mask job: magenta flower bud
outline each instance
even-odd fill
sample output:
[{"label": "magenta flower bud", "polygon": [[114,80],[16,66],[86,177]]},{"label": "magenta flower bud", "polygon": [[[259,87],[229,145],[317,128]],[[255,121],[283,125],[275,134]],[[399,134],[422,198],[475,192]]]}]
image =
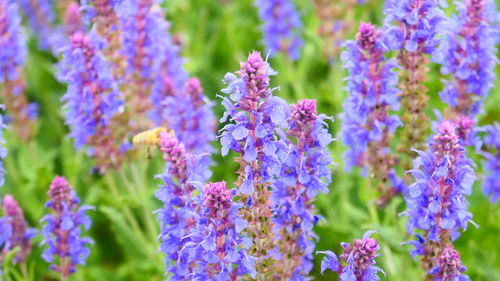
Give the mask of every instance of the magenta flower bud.
[{"label": "magenta flower bud", "polygon": [[68,36],[70,36],[75,33],[78,32],[83,32],[85,31],[85,27],[81,13],[79,4],[76,2],[71,2],[68,7],[64,13],[64,17],[63,19],[65,31]]},{"label": "magenta flower bud", "polygon": [[190,96],[194,107],[198,108],[203,105],[203,91],[200,80],[197,78],[190,78],[186,84],[185,88],[185,92]]},{"label": "magenta flower bud", "polygon": [[20,249],[16,254],[14,261],[16,263],[23,263],[27,257],[30,253],[32,248],[31,238],[35,236],[36,230],[28,228],[28,224],[25,219],[23,212],[19,205],[11,195],[5,195],[3,201],[3,208],[5,217],[10,225],[12,232],[9,241],[9,249],[3,249],[6,250],[13,249],[18,246]]},{"label": "magenta flower bud", "polygon": [[457,280],[464,281],[471,280],[465,275],[461,274],[467,269],[462,266],[459,252],[455,250],[452,246],[448,246],[443,249],[436,259],[437,259],[437,264],[434,268],[429,271],[429,274],[433,276],[434,280],[441,281],[452,281]]},{"label": "magenta flower bud", "polygon": [[445,120],[438,128],[438,133],[434,137],[434,141],[432,149],[434,150],[434,153],[438,161],[446,159],[445,157],[449,160],[453,160],[463,153],[463,150],[459,143],[459,137],[458,137],[455,124],[453,122]]},{"label": "magenta flower bud", "polygon": [[361,22],[358,32],[356,35],[356,38],[358,41],[359,46],[363,49],[368,51],[373,49],[375,45],[378,36],[379,36],[378,32],[375,28],[375,26],[369,23],[367,23]]},{"label": "magenta flower bud", "polygon": [[231,205],[231,200],[232,196],[230,191],[227,187],[226,183],[223,180],[222,182],[210,183],[206,185],[205,190],[205,198],[204,205],[208,208],[209,212],[207,213],[208,217],[214,219],[216,218],[220,219],[224,219],[225,213]]},{"label": "magenta flower bud", "polygon": [[298,101],[296,105],[292,105],[291,110],[291,117],[296,121],[299,123],[308,123],[316,120],[317,116],[316,109],[316,100],[309,99],[306,99]]}]

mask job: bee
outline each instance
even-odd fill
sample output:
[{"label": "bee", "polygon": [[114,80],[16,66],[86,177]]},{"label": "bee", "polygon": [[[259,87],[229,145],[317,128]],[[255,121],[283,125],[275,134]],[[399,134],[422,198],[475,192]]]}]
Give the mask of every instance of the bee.
[{"label": "bee", "polygon": [[133,145],[137,146],[142,145],[146,145],[147,147],[148,159],[152,159],[151,154],[150,147],[154,145],[159,145],[160,139],[160,134],[163,132],[172,133],[172,131],[164,127],[159,127],[139,133],[133,137],[132,141]]}]

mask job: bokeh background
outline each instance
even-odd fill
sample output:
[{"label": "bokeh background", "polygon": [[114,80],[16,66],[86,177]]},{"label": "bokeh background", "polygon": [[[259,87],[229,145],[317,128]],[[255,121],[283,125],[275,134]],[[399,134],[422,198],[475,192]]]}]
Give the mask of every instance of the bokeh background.
[{"label": "bokeh background", "polygon": [[[28,97],[40,104],[40,116],[36,138],[28,144],[19,142],[11,131],[6,133],[6,146],[9,152],[5,161],[6,183],[0,192],[13,194],[25,210],[25,215],[32,226],[39,227],[39,221],[46,210],[42,207],[48,199],[46,194],[50,182],[56,174],[66,176],[86,204],[95,205],[97,210],[89,213],[94,222],[89,234],[95,241],[86,266],[80,266],[77,273],[69,280],[152,280],[162,280],[164,266],[156,239],[158,227],[152,212],[160,206],[154,197],[159,181],[154,180],[154,175],[162,172],[163,164],[158,153],[149,161],[145,151],[136,161],[124,165],[121,170],[105,177],[90,173],[94,163],[82,152],[74,151],[72,140],[67,137],[68,129],[64,124],[60,99],[66,88],[54,79],[56,58],[38,49],[34,35],[29,38],[29,55],[25,71],[28,82]],[[223,87],[222,78],[227,71],[237,71],[240,62],[253,50],[264,51],[257,10],[251,0],[169,0],[164,3],[173,34],[181,39],[187,69],[191,75],[199,77],[208,97],[216,102],[215,111],[220,118],[223,109],[217,96]],[[387,274],[387,280],[421,280],[423,273],[418,262],[412,259],[408,252],[409,246],[400,244],[411,239],[406,233],[406,218],[399,215],[405,208],[404,200],[399,196],[382,211],[372,202],[376,195],[358,168],[349,173],[344,170],[342,158],[344,148],[338,140],[330,146],[333,157],[338,166],[332,168],[333,178],[329,194],[320,194],[315,204],[324,219],[315,229],[319,237],[317,249],[339,251],[341,241],[351,241],[369,229],[378,230],[376,237],[382,246],[381,255],[377,260],[378,264]],[[346,74],[339,61],[329,61],[323,56],[324,42],[316,31],[320,23],[312,0],[296,0],[304,24],[303,37],[305,43],[299,61],[292,62],[280,54],[268,60],[279,75],[272,77],[272,86],[281,86],[275,93],[292,103],[301,98],[318,99],[318,111],[336,117],[336,121],[329,125],[333,136],[338,135],[343,102],[346,96],[343,79]],[[469,156],[475,160],[479,177],[470,200],[470,209],[479,228],[472,226],[454,243],[472,280],[500,281],[500,206],[490,204],[481,191],[481,158],[471,151]],[[353,21],[353,27],[346,37],[352,39],[359,21],[368,21],[380,26],[383,21],[383,1],[373,0],[356,7],[352,13],[344,15]],[[31,280],[57,280],[57,276],[40,257],[42,249],[36,246],[28,262]],[[427,85],[431,99],[427,114],[435,119],[434,110],[445,108],[437,95],[442,86],[438,65],[431,64]],[[231,184],[235,179],[236,164],[232,160],[233,154],[223,158],[216,153],[214,157],[213,181],[225,180]],[[480,125],[500,121],[500,89],[498,80],[486,102],[485,113],[480,116]],[[334,274],[320,275],[319,270],[319,256],[312,276],[316,280],[337,280]],[[135,228],[130,225],[130,215],[139,223]],[[36,236],[35,247],[41,240],[41,236]],[[212,144],[219,149],[219,143]],[[447,13],[453,12],[452,6]]]}]

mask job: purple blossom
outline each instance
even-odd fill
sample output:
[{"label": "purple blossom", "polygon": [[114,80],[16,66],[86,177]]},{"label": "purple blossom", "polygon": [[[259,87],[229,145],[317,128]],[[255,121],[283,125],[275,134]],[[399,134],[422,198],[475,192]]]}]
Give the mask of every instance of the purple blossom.
[{"label": "purple blossom", "polygon": [[[45,261],[52,264],[50,268],[61,273],[64,280],[71,274],[75,272],[77,264],[84,265],[86,260],[90,253],[90,249],[85,246],[88,244],[93,244],[92,240],[86,237],[81,236],[82,228],[87,231],[90,228],[91,222],[90,218],[85,214],[87,210],[93,210],[93,207],[84,205],[78,208],[80,201],[75,192],[64,177],[56,176],[50,186],[48,193],[50,199],[46,204],[46,208],[52,209],[52,214],[46,215],[40,221],[44,223],[42,231],[44,238],[41,244],[49,246],[43,252],[42,257]],[[60,260],[56,263],[56,257]]]},{"label": "purple blossom", "polygon": [[445,81],[445,87],[440,93],[440,98],[450,106],[447,118],[454,118],[460,115],[467,115],[473,119],[482,109],[482,104],[492,87],[495,76],[494,69],[496,62],[496,45],[499,41],[498,16],[495,1],[491,0],[467,0],[456,3],[459,12],[450,18],[444,23],[442,32],[443,36],[440,46],[433,55],[434,61],[441,64],[441,73],[450,77]]},{"label": "purple blossom", "polygon": [[67,36],[70,36],[78,32],[85,32],[86,28],[86,27],[83,21],[82,15],[80,9],[81,9],[80,5],[76,2],[70,2],[66,10],[64,12],[63,19],[65,32]]},{"label": "purple blossom", "polygon": [[52,0],[17,0],[22,9],[26,17],[30,27],[34,35],[36,35],[39,41],[39,47],[44,50],[50,49],[53,45],[51,41],[54,36],[55,28],[54,30],[54,25],[56,17]]},{"label": "purple blossom", "polygon": [[500,124],[494,124],[486,127],[487,134],[484,139],[485,146],[491,151],[484,153],[487,161],[483,164],[484,168],[483,167],[484,171],[488,171],[488,174],[487,174],[483,184],[483,191],[485,195],[489,197],[489,198],[492,203],[496,203],[500,198]]},{"label": "purple blossom", "polygon": [[453,247],[448,246],[442,250],[437,259],[438,261],[436,266],[429,271],[429,274],[433,276],[435,281],[470,281],[470,278],[466,275],[461,274],[467,269],[462,266],[459,252],[452,248]]},{"label": "purple blossom", "polygon": [[71,128],[70,136],[75,139],[75,147],[80,148],[86,146],[90,147],[89,153],[96,158],[102,171],[110,167],[115,167],[120,160],[122,153],[120,140],[112,137],[111,118],[122,111],[122,96],[118,89],[118,85],[113,78],[111,71],[101,51],[105,44],[94,32],[87,35],[76,33],[71,36],[71,45],[66,47],[63,53],[63,59],[60,64],[60,79],[68,83],[67,93],[63,97],[66,110],[66,122]]},{"label": "purple blossom", "polygon": [[[10,249],[10,239],[12,235],[12,227],[10,223],[8,222],[8,218],[6,217],[0,217],[0,263],[4,264],[3,263],[3,256],[5,252],[9,249]],[[0,276],[2,276],[3,272],[1,271],[2,267],[0,267]]]},{"label": "purple blossom", "polygon": [[380,255],[378,253],[380,247],[375,239],[370,237],[374,231],[368,231],[363,235],[362,239],[355,239],[352,245],[348,243],[341,243],[344,252],[340,255],[340,260],[344,262],[346,265],[340,263],[336,254],[331,251],[320,251],[316,252],[327,256],[322,260],[321,267],[321,272],[324,273],[327,269],[339,273],[339,281],[375,281],[380,280],[378,273],[381,272],[385,274],[379,267],[375,266],[375,258]]},{"label": "purple blossom", "polygon": [[324,193],[328,193],[328,184],[331,180],[330,168],[332,161],[327,147],[333,139],[327,130],[325,120],[329,118],[322,114],[317,116],[315,100],[301,100],[291,107],[291,114],[288,120],[289,125],[287,132],[288,140],[286,144],[288,153],[281,169],[280,179],[273,183],[273,190],[272,201],[275,206],[273,209],[275,226],[275,233],[281,256],[276,266],[280,268],[275,277],[280,280],[305,280],[312,267],[315,235],[312,229],[319,219],[314,213],[313,201],[319,190]]},{"label": "purple blossom", "polygon": [[[23,211],[11,195],[5,195],[3,201],[3,206],[4,218],[10,226],[10,232],[7,228],[6,231],[10,233],[10,237],[4,242],[7,247],[3,247],[2,251],[7,251],[16,247],[19,247],[19,251],[15,254],[14,263],[23,263],[31,252],[32,246],[31,240],[36,234],[36,230],[29,228],[24,216]],[[2,240],[0,237],[0,245],[2,245]]]},{"label": "purple blossom", "polygon": [[303,25],[301,21],[300,16],[292,0],[256,0],[255,3],[259,10],[259,16],[263,23],[264,42],[267,49],[267,53],[271,52],[271,53],[280,51],[288,55],[291,59],[296,60],[300,57],[300,50],[303,44],[300,34]]},{"label": "purple blossom", "polygon": [[[7,154],[7,150],[5,146],[4,134],[4,130],[6,126],[4,122],[4,117],[1,113],[0,116],[0,187],[4,186],[5,180],[5,172],[3,160],[6,158]],[[4,110],[4,108],[5,108],[3,104],[0,104],[0,110]]]},{"label": "purple blossom", "polygon": [[229,117],[231,122],[225,125],[220,136],[223,157],[231,150],[241,155],[237,158],[240,165],[239,176],[236,184],[239,188],[239,197],[245,207],[240,211],[243,218],[256,228],[247,228],[246,232],[252,237],[255,246],[251,254],[256,260],[257,278],[269,278],[270,271],[266,268],[266,264],[271,264],[275,260],[278,250],[275,245],[273,235],[272,205],[270,197],[270,184],[280,172],[281,168],[280,158],[286,158],[286,148],[284,143],[276,140],[276,130],[287,127],[288,105],[285,101],[272,95],[272,90],[268,89],[270,76],[276,74],[257,52],[252,52],[246,61],[240,63],[239,77],[232,73],[225,74],[225,80],[227,87],[221,91],[230,97],[223,97],[222,103],[226,110],[220,122],[226,121]]},{"label": "purple blossom", "polygon": [[192,241],[189,235],[189,231],[197,224],[199,217],[199,205],[195,204],[191,194],[198,188],[203,188],[203,183],[207,181],[210,176],[210,171],[206,169],[206,158],[194,156],[186,153],[183,144],[179,143],[174,134],[169,132],[160,133],[160,139],[159,148],[162,152],[166,165],[165,169],[162,174],[155,176],[161,178],[164,183],[156,193],[156,197],[163,203],[163,207],[156,211],[161,229],[160,237],[161,243],[160,250],[165,254],[166,274],[172,274],[172,280],[184,280],[193,274],[193,261],[189,255],[180,255],[182,249]]},{"label": "purple blossom", "polygon": [[357,41],[348,41],[344,44],[347,50],[342,53],[342,60],[345,66],[349,70],[348,85],[349,95],[344,105],[344,114],[341,135],[343,143],[349,148],[344,157],[348,169],[354,166],[367,167],[369,175],[377,180],[378,188],[380,195],[379,204],[385,204],[396,194],[402,191],[401,181],[397,179],[393,166],[396,160],[390,151],[390,139],[394,132],[401,124],[397,115],[391,115],[389,110],[398,110],[400,105],[396,85],[398,81],[397,74],[393,71],[397,66],[396,61],[392,59],[386,61],[383,54],[387,51],[380,33],[372,24],[362,23],[356,36]]},{"label": "purple blossom", "polygon": [[445,120],[437,127],[437,131],[430,144],[428,152],[416,151],[419,155],[414,161],[414,167],[410,172],[415,179],[415,183],[409,186],[405,194],[405,198],[408,208],[405,213],[409,218],[407,226],[409,234],[416,234],[417,230],[422,230],[423,236],[417,235],[417,240],[408,242],[416,248],[410,251],[412,256],[421,255],[427,257],[424,261],[424,269],[429,270],[436,264],[436,260],[431,258],[434,253],[460,236],[460,229],[465,230],[473,215],[467,211],[468,203],[467,198],[472,192],[472,186],[475,180],[474,172],[470,166],[471,162],[467,157],[459,139],[455,124]]}]

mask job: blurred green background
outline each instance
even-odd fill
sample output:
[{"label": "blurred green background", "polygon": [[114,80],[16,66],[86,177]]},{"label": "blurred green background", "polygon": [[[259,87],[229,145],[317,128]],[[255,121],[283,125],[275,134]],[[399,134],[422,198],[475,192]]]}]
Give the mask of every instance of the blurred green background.
[{"label": "blurred green background", "polygon": [[[98,207],[90,214],[94,222],[89,235],[96,241],[86,266],[78,266],[78,272],[69,280],[162,280],[164,266],[156,239],[158,227],[152,212],[160,206],[153,194],[160,182],[153,179],[153,175],[162,172],[163,164],[158,154],[151,162],[147,160],[145,150],[142,159],[123,166],[118,172],[111,172],[104,177],[91,174],[92,162],[84,153],[75,151],[71,139],[67,138],[68,129],[64,124],[60,99],[66,88],[54,80],[56,58],[38,50],[35,40],[31,36],[29,56],[26,69],[30,99],[40,104],[40,118],[37,138],[28,144],[20,143],[11,132],[7,132],[6,139],[9,153],[5,163],[7,172],[5,185],[0,192],[13,194],[25,210],[25,215],[32,226],[39,227],[39,221],[45,212],[44,204],[48,199],[46,193],[53,177],[58,174],[66,176],[78,192],[83,202]],[[249,52],[255,49],[262,51],[260,23],[252,0],[223,1],[213,0],[167,0],[165,4],[168,20],[172,22],[171,32],[182,39],[186,67],[191,75],[201,79],[206,95],[217,103],[214,109],[218,117],[223,109],[217,96],[223,86],[222,79],[225,73],[236,71]],[[400,196],[383,210],[377,209],[373,201],[376,196],[366,179],[361,177],[359,168],[349,173],[345,172],[342,162],[342,154],[345,149],[338,140],[330,148],[337,167],[332,168],[333,178],[329,194],[319,195],[316,206],[326,220],[315,228],[319,238],[316,249],[340,251],[340,241],[351,241],[369,229],[378,230],[376,237],[382,246],[381,255],[377,260],[378,264],[387,274],[387,280],[422,280],[423,273],[418,262],[412,259],[408,252],[409,246],[400,246],[401,242],[411,239],[406,233],[406,218],[398,215],[405,209],[404,201]],[[279,74],[272,78],[272,86],[281,86],[275,93],[291,102],[304,97],[318,99],[318,111],[333,116],[337,119],[330,127],[334,136],[338,135],[340,123],[338,119],[346,94],[343,79],[346,74],[338,63],[329,64],[321,54],[322,42],[316,31],[319,22],[311,0],[298,0],[297,4],[305,27],[303,35],[305,43],[300,60],[293,63],[280,54],[269,60],[271,65]],[[491,205],[481,192],[481,158],[470,151],[470,156],[478,163],[477,171],[479,179],[470,198],[470,209],[479,228],[471,227],[455,242],[471,280],[500,280],[500,212],[497,205]],[[42,249],[36,246],[28,262],[31,280],[57,280],[57,274],[48,270],[48,265],[40,257]],[[361,20],[381,24],[383,20],[383,1],[370,1],[356,8],[354,27]],[[236,165],[232,160],[233,155],[224,158],[214,155],[213,181],[224,180],[230,183],[234,182]],[[437,95],[442,86],[438,66],[431,64],[428,85],[431,100],[427,113],[434,118],[433,110],[445,108]],[[500,121],[500,89],[497,84],[487,99],[485,113],[480,116],[480,125]],[[320,275],[319,266],[319,256],[313,274],[315,280],[337,280],[334,274]],[[41,236],[36,236],[35,247],[41,240]],[[354,30],[348,37],[353,38]]]}]

